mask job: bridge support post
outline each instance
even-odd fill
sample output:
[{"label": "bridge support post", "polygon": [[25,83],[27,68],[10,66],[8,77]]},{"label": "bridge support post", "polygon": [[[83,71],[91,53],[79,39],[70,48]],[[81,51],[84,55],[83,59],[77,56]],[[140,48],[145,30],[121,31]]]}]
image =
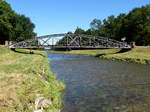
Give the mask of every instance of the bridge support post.
[{"label": "bridge support post", "polygon": [[130,42],[131,48],[135,48],[136,46],[135,42],[131,42],[131,44]]},{"label": "bridge support post", "polygon": [[5,41],[5,46],[9,48],[9,46],[14,42],[10,41]]}]

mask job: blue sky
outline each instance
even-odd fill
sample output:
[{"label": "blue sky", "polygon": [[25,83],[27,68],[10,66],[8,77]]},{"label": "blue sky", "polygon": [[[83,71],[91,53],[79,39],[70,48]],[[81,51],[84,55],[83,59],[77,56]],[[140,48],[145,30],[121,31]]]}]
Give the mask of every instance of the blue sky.
[{"label": "blue sky", "polygon": [[39,35],[43,35],[57,33],[65,33],[69,31],[73,31],[75,30],[77,26],[82,28],[84,29],[88,29],[89,27],[89,23],[95,18],[101,19],[101,20],[112,14],[116,16],[121,13],[126,13],[133,9],[133,8],[142,6],[143,5],[150,4],[150,0],[6,0],[7,2],[11,4],[12,8],[17,12],[21,14],[25,14],[27,16],[31,18],[32,22],[36,25],[35,32]]}]

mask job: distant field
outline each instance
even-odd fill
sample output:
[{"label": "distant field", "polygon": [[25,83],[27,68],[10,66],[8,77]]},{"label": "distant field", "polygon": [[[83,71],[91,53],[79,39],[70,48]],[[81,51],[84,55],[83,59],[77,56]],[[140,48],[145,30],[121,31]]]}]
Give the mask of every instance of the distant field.
[{"label": "distant field", "polygon": [[[45,56],[46,56],[46,53],[42,51],[33,51],[38,54],[25,54],[29,52],[30,51],[24,50],[18,50],[20,49],[16,50],[23,53],[20,53],[14,52],[2,46],[0,46],[0,112],[33,112],[34,108],[34,102],[36,98],[39,94],[49,99],[53,99],[53,105],[47,109],[49,112],[53,112],[54,109],[59,109],[61,106],[61,92],[64,88],[64,84],[56,80],[56,79],[52,73],[50,72],[48,60]],[[44,79],[45,77],[46,81]]]},{"label": "distant field", "polygon": [[150,64],[150,47],[146,47],[138,46],[137,47],[127,52],[121,53],[116,53],[118,52],[122,49],[107,49],[91,50],[77,50],[67,51],[63,53],[72,54],[76,54],[83,55],[94,56],[106,59],[119,60],[132,62],[144,64]]}]

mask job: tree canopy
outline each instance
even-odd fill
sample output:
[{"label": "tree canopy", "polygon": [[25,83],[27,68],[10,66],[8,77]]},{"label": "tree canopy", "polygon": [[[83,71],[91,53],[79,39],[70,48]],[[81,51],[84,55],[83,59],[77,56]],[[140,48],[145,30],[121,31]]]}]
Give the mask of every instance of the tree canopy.
[{"label": "tree canopy", "polygon": [[29,18],[24,15],[17,14],[14,10],[12,10],[11,6],[4,0],[0,0],[0,44],[4,44],[4,43],[6,40],[11,41],[20,41],[33,38],[36,34],[33,31],[35,27],[35,25],[31,22],[30,18]]},{"label": "tree canopy", "polygon": [[135,8],[132,10],[127,14],[122,13],[116,17],[113,15],[110,16],[103,20],[95,19],[90,23],[90,27],[88,30],[84,30],[81,28],[77,28],[75,31],[76,34],[80,34],[97,35],[107,37],[121,41],[122,38],[125,37],[127,42],[132,42],[132,41],[136,42],[137,45],[150,45],[150,5],[146,5],[139,8]]}]

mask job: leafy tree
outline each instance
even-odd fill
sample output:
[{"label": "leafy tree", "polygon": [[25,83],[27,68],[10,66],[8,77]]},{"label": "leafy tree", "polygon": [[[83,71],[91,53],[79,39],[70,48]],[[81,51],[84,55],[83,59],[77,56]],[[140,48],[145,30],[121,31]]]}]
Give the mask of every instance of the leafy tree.
[{"label": "leafy tree", "polygon": [[5,1],[4,0],[0,0],[0,44],[5,44],[3,43],[7,40],[12,41],[20,41],[33,38],[36,34],[33,32],[35,25],[31,22],[29,18],[24,16],[25,15],[20,15],[13,11],[10,5],[11,4],[9,4]]},{"label": "leafy tree", "polygon": [[84,34],[86,32],[84,30],[78,27],[77,27],[74,33],[77,34]]},{"label": "leafy tree", "polygon": [[94,30],[99,30],[101,27],[101,20],[98,19],[94,19],[90,24],[91,29]]},{"label": "leafy tree", "polygon": [[77,34],[78,34],[97,35],[111,38],[117,40],[121,41],[121,38],[126,37],[126,41],[128,42],[132,42],[135,41],[137,45],[150,45],[150,5],[146,5],[139,8],[135,8],[128,13],[129,14],[122,14],[124,13],[119,14],[116,18],[114,15],[108,17],[102,21],[98,19],[94,19],[90,24],[90,28],[87,30],[86,31],[80,28],[77,28],[74,33]]},{"label": "leafy tree", "polygon": [[11,39],[15,41],[20,41],[30,39],[36,36],[36,35],[33,31],[35,27],[36,26],[32,23],[31,22],[29,18],[24,16],[25,15],[18,15],[17,23],[15,24],[14,28],[15,36]]},{"label": "leafy tree", "polygon": [[127,25],[128,24],[127,28],[128,32],[128,36],[127,36],[129,41],[134,41],[138,44],[136,45],[146,45],[150,44],[149,42],[150,38],[149,35],[150,35],[149,31],[150,25],[150,5],[145,6],[144,8],[144,6],[140,8],[136,8],[129,12],[128,16],[127,14],[128,21]]},{"label": "leafy tree", "polygon": [[4,43],[5,40],[10,40],[12,28],[13,28],[11,24],[10,25],[9,20],[11,13],[14,13],[11,8],[9,4],[6,2],[2,0],[0,0],[0,44]]}]

